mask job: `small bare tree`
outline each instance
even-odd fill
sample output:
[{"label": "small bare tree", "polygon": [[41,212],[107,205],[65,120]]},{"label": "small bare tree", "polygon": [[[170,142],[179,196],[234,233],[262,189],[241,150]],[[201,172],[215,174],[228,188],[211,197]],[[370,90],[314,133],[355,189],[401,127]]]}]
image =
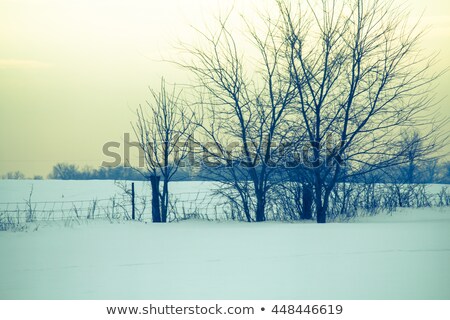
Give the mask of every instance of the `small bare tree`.
[{"label": "small bare tree", "polygon": [[[166,87],[165,80],[162,79],[159,93],[150,89],[152,96],[151,101],[147,101],[147,108],[141,106],[137,111],[137,120],[133,127],[145,160],[146,177],[150,180],[152,192],[152,218],[153,222],[167,222],[169,203],[169,183],[179,168],[181,163],[188,156],[188,144],[194,129],[193,122],[194,115],[187,106],[185,102],[181,97],[181,90],[176,91],[175,85],[170,92]],[[160,190],[160,182],[162,179],[162,190]]]},{"label": "small bare tree", "polygon": [[[398,172],[398,179],[402,182],[410,184],[422,182],[427,179],[429,182],[433,181],[434,172],[438,157],[437,153],[430,153],[430,151],[434,151],[435,147],[434,143],[427,140],[430,136],[430,135],[423,137],[421,133],[413,128],[402,132],[401,136],[403,140],[404,157],[405,163],[399,167],[395,168]],[[421,169],[425,167],[427,170],[427,177],[420,173]]]}]

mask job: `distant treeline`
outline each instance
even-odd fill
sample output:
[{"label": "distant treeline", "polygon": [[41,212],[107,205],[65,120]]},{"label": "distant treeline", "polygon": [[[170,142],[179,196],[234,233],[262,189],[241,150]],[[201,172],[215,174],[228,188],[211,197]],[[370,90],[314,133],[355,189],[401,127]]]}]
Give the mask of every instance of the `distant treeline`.
[{"label": "distant treeline", "polygon": [[[113,167],[102,167],[96,168],[86,167],[80,168],[74,164],[58,163],[53,167],[52,172],[48,175],[48,179],[63,180],[138,180],[147,180],[147,176],[145,172],[134,168],[121,166]],[[174,180],[185,180],[190,179],[188,172],[179,169],[176,175],[175,174]]]},{"label": "distant treeline", "polygon": [[[435,161],[429,161],[420,164],[416,164],[412,167],[407,165],[393,167],[379,172],[374,172],[367,176],[355,178],[353,182],[366,182],[369,181],[381,183],[386,182],[409,183],[429,183],[450,184],[450,161],[443,162],[439,163]],[[81,168],[75,164],[59,163],[54,165],[50,174],[48,174],[47,179],[62,180],[128,180],[143,181],[147,180],[147,176],[145,172],[129,167],[117,166],[119,167],[102,167],[98,168],[84,167]],[[191,170],[183,168],[179,168],[173,179],[175,181],[198,180],[218,180],[218,175],[211,175],[211,169],[199,168],[195,170]],[[41,180],[45,177],[38,175],[31,177],[27,177],[20,171],[6,173],[0,177],[2,179],[12,179],[16,180],[27,179]],[[303,173],[290,169],[280,169],[279,178],[284,180],[292,178],[293,175],[300,175]],[[226,169],[222,168],[215,168],[216,171],[223,171],[223,176],[226,180]]]}]

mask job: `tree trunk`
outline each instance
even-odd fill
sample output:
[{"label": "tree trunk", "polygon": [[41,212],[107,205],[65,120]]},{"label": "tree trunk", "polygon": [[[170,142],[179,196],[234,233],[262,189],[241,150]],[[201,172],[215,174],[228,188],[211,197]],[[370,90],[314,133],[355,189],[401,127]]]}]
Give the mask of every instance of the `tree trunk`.
[{"label": "tree trunk", "polygon": [[161,208],[161,222],[165,223],[167,222],[168,204],[168,182],[164,180],[163,185],[162,201]]},{"label": "tree trunk", "polygon": [[[320,176],[318,178],[316,175],[315,191],[316,216],[317,222],[318,223],[326,223],[326,209],[323,205],[322,196],[322,184],[320,180]],[[317,175],[321,175],[319,174],[321,173],[317,174]]]},{"label": "tree trunk", "polygon": [[317,211],[317,223],[326,223],[326,211],[324,207],[323,209],[322,205]]},{"label": "tree trunk", "polygon": [[312,219],[312,213],[313,193],[311,187],[311,185],[304,183],[302,186],[302,210],[300,214],[300,219],[304,220],[308,220]]},{"label": "tree trunk", "polygon": [[251,216],[251,214],[250,209],[246,200],[244,200],[242,201],[244,210],[245,217],[246,215],[247,222],[251,222],[252,221]]},{"label": "tree trunk", "polygon": [[152,220],[155,224],[156,223],[162,222],[161,217],[160,205],[159,201],[160,195],[159,188],[160,178],[159,176],[151,175],[150,178],[152,193]]},{"label": "tree trunk", "polygon": [[262,222],[266,220],[265,213],[265,201],[264,196],[261,191],[257,191],[259,192],[256,192],[256,199],[257,201],[255,222]]}]

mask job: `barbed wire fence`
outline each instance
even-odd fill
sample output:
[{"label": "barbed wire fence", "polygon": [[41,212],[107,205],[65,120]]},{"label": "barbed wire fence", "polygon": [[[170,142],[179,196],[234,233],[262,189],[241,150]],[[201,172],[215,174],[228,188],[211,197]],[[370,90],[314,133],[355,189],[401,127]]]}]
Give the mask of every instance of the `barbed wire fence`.
[{"label": "barbed wire fence", "polygon": [[[97,198],[80,200],[34,201],[32,188],[28,198],[20,202],[0,202],[0,231],[9,230],[26,230],[27,224],[56,221],[61,221],[65,224],[80,223],[84,221],[103,220],[114,222],[132,220],[143,222],[151,222],[151,196],[144,191],[137,196],[134,191],[134,182],[130,189],[128,184],[119,185],[123,192],[107,198]],[[438,190],[431,192],[423,185],[407,185],[409,186],[358,184],[347,186],[342,184],[339,190],[331,197],[330,212],[330,218],[343,218],[355,217],[361,213],[376,214],[382,212],[391,212],[400,207],[414,208],[433,207],[450,207],[450,195],[448,186],[443,186]],[[237,202],[232,200],[234,196],[230,190],[217,189],[170,193],[168,220],[170,222],[194,219],[212,221],[222,221],[229,220],[246,221]],[[272,196],[273,203],[268,209],[268,220],[285,221],[298,220],[299,208],[302,203],[294,203],[296,198],[291,195],[275,192]]]},{"label": "barbed wire fence", "polygon": [[[35,222],[35,223],[55,221],[62,221],[67,222],[97,220],[121,221],[132,220],[143,222],[151,222],[151,196],[146,194],[136,195],[134,191],[134,184],[132,184],[133,193],[127,188],[122,188],[122,194],[116,194],[107,198],[97,198],[80,200],[34,201],[32,197],[33,190],[31,190],[29,198],[20,202],[0,202],[0,230],[22,229],[28,223]],[[213,220],[223,220],[229,218],[229,209],[225,200],[220,198],[212,191],[193,191],[189,192],[178,192],[170,194],[169,213],[168,218],[170,222],[192,219]]]}]

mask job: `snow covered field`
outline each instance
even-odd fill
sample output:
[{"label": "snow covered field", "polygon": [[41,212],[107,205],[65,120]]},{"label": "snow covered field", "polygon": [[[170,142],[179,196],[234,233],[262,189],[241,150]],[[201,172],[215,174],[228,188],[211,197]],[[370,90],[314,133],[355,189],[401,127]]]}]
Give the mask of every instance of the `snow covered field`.
[{"label": "snow covered field", "polygon": [[0,232],[0,299],[450,299],[450,211],[446,209],[437,209],[397,211],[393,216],[382,215],[364,218],[348,223],[332,223],[325,225],[310,223],[278,223],[272,222],[256,224],[229,222],[186,221],[178,223],[153,225],[136,222],[113,223],[98,221],[85,222],[68,227],[56,222],[41,227],[35,232]]}]

